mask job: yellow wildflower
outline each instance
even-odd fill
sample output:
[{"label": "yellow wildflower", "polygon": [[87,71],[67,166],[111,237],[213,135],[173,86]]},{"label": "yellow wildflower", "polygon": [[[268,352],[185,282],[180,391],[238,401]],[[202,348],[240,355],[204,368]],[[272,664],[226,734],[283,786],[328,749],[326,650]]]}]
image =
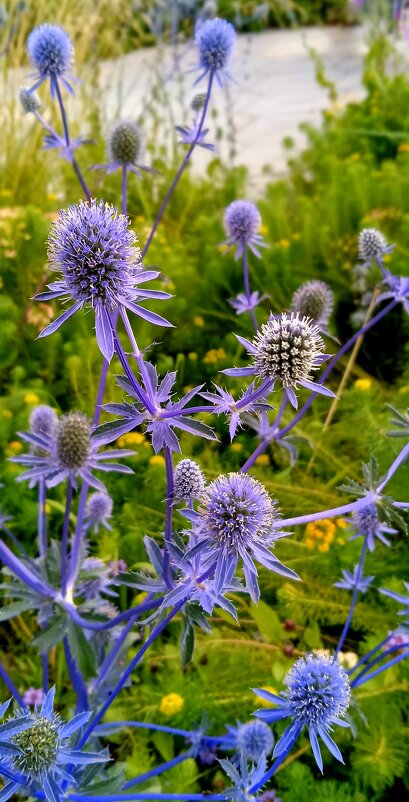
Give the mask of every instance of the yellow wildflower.
[{"label": "yellow wildflower", "polygon": [[328,552],[329,550],[329,543],[327,542],[323,542],[318,546],[318,550],[323,553]]},{"label": "yellow wildflower", "polygon": [[23,448],[22,442],[18,441],[11,441],[9,444],[9,448],[12,452],[16,453],[20,452]]},{"label": "yellow wildflower", "polygon": [[188,355],[188,359],[192,361],[197,361],[198,357],[198,354],[195,352],[189,352]]},{"label": "yellow wildflower", "polygon": [[171,693],[162,697],[160,702],[159,709],[162,714],[166,716],[174,716],[182,710],[184,706],[184,701],[183,697],[176,693]]},{"label": "yellow wildflower", "polygon": [[193,317],[193,322],[195,326],[199,327],[203,327],[205,324],[203,317],[199,315],[197,315]]},{"label": "yellow wildflower", "polygon": [[147,592],[143,592],[143,591],[136,595],[135,600],[135,604],[138,605],[142,604],[145,599],[147,598],[148,594]]},{"label": "yellow wildflower", "polygon": [[165,462],[164,456],[158,454],[157,455],[153,455],[149,460],[149,464],[152,465],[163,465]]},{"label": "yellow wildflower", "polygon": [[139,432],[129,432],[119,437],[117,443],[121,447],[132,445],[140,445],[144,443],[145,439],[143,434]]},{"label": "yellow wildflower", "polygon": [[11,418],[13,413],[12,414],[11,410],[5,409],[3,410],[2,411],[2,416],[5,418]]},{"label": "yellow wildflower", "polygon": [[24,397],[24,402],[29,405],[31,405],[38,404],[40,399],[39,398],[35,393],[27,393]]},{"label": "yellow wildflower", "polygon": [[341,518],[337,518],[335,522],[338,529],[344,529],[348,528],[348,523],[345,519]]},{"label": "yellow wildflower", "polygon": [[285,239],[281,239],[278,244],[280,248],[284,249],[288,249],[290,247],[290,243],[289,240]]},{"label": "yellow wildflower", "polygon": [[371,388],[372,384],[372,380],[368,378],[360,378],[362,379],[357,379],[354,383],[355,388],[361,391],[367,391]]},{"label": "yellow wildflower", "polygon": [[256,458],[256,464],[261,465],[268,465],[269,463],[269,458],[267,454],[262,454]]},{"label": "yellow wildflower", "polygon": [[238,452],[242,451],[243,447],[242,444],[237,442],[233,442],[231,445],[231,450],[234,452]]},{"label": "yellow wildflower", "polygon": [[401,143],[398,148],[399,153],[403,152],[405,153],[409,152],[409,143]]}]

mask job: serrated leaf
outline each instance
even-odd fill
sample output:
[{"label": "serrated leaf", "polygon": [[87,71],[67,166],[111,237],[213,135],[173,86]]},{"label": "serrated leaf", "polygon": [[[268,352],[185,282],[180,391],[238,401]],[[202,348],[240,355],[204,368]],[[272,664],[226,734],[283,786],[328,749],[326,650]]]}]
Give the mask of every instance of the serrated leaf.
[{"label": "serrated leaf", "polygon": [[182,666],[187,665],[192,659],[194,651],[195,639],[195,633],[194,628],[188,618],[185,618],[182,625],[182,633],[180,643],[180,653]]},{"label": "serrated leaf", "polygon": [[96,669],[96,664],[94,651],[90,643],[85,636],[84,631],[69,618],[67,629],[67,636],[72,655],[81,673],[85,677],[90,677],[95,675]]},{"label": "serrated leaf", "polygon": [[66,633],[67,629],[68,619],[65,614],[61,614],[61,615],[54,617],[51,621],[34,639],[32,643],[38,650],[40,654],[45,653],[60,642]]},{"label": "serrated leaf", "polygon": [[34,609],[33,608],[32,598],[28,600],[23,600],[19,602],[14,602],[3,606],[0,611],[0,623],[10,619],[26,611]]}]

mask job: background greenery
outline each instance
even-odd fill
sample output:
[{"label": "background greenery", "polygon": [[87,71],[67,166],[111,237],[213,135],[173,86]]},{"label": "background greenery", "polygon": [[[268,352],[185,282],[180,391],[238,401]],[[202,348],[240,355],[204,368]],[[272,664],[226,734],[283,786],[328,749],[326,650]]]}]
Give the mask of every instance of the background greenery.
[{"label": "background greenery", "polygon": [[[259,202],[267,247],[261,261],[251,260],[251,286],[271,296],[258,311],[259,319],[288,307],[293,291],[307,278],[323,278],[333,288],[337,302],[330,330],[343,341],[352,333],[350,317],[360,301],[351,288],[358,233],[363,226],[377,226],[396,246],[392,259],[394,272],[407,273],[409,218],[409,83],[404,73],[386,75],[387,40],[375,40],[365,66],[366,98],[340,110],[333,86],[321,130],[307,128],[308,145],[301,157],[291,157],[287,179],[269,184]],[[59,208],[78,199],[78,188],[68,165],[39,149],[41,133],[11,102],[7,110],[2,159],[0,201],[1,351],[0,445],[2,450],[2,508],[13,517],[12,527],[29,549],[35,547],[36,507],[33,491],[14,482],[19,469],[6,459],[22,449],[16,432],[26,428],[31,408],[42,401],[61,411],[76,408],[92,412],[101,361],[89,316],[78,316],[46,341],[34,339],[49,318],[51,307],[29,300],[47,278],[45,239]],[[331,587],[342,571],[357,563],[360,545],[349,541],[343,522],[338,520],[332,539],[316,538],[302,526],[278,546],[278,557],[302,574],[303,584],[293,585],[262,571],[262,601],[258,608],[239,597],[240,628],[218,613],[210,635],[200,635],[192,665],[180,669],[178,620],[134,675],[134,683],[109,713],[112,718],[144,718],[187,728],[197,726],[204,709],[215,733],[222,731],[226,721],[247,720],[255,706],[251,685],[282,687],[283,674],[302,651],[334,646],[348,610],[349,594]],[[242,355],[232,332],[251,335],[247,319],[235,316],[227,301],[241,289],[241,269],[221,247],[223,209],[232,200],[246,195],[246,170],[227,167],[213,158],[202,180],[185,174],[148,256],[163,272],[163,285],[175,293],[165,312],[176,328],[160,333],[161,343],[150,352],[161,373],[178,368],[179,390],[203,381],[220,381],[219,370],[240,362]],[[389,441],[387,401],[402,409],[409,405],[408,324],[399,309],[366,338],[350,381],[325,439],[321,432],[329,402],[319,398],[298,429],[300,458],[291,470],[286,452],[273,445],[251,471],[278,500],[285,517],[336,506],[340,496],[337,488],[347,476],[359,479],[361,464],[373,453],[384,470],[399,449],[399,440]],[[326,755],[326,778],[319,777],[306,742],[301,740],[299,760],[291,755],[274,783],[283,802],[304,802],[307,795],[321,802],[403,799],[408,789],[406,700],[409,668],[403,663],[357,691],[357,736],[341,732],[340,745],[345,757],[345,768]],[[131,566],[140,566],[145,559],[142,535],[162,536],[165,474],[162,457],[155,457],[142,431],[134,435],[133,477],[108,477],[115,508],[113,533],[99,532],[92,543],[104,561],[121,557]],[[242,430],[230,448],[225,423],[217,420],[218,444],[182,437],[182,454],[195,456],[210,480],[220,472],[237,469],[256,446],[251,430]],[[373,590],[358,605],[345,650],[362,654],[396,626],[396,605]],[[129,212],[142,243],[176,165],[158,148],[150,154],[161,176],[130,180]],[[33,619],[26,615],[3,625],[1,647],[18,688],[40,684],[39,659],[27,648],[37,628]],[[185,748],[170,736],[127,732],[111,739],[117,759],[126,761],[129,777]],[[390,549],[380,545],[368,559],[366,573],[377,576],[374,585],[400,589],[406,571],[407,543],[399,533]],[[148,788],[167,791],[221,788],[224,781],[216,766],[206,767],[191,760]],[[83,89],[84,115],[98,142],[80,156],[83,166],[104,160],[101,126],[91,84]],[[119,177],[86,172],[94,194],[116,203],[119,196]],[[64,499],[61,491],[53,491],[48,502],[50,534],[59,537]],[[63,656],[52,652],[52,674],[61,692],[68,684]],[[171,691],[180,695],[184,705],[172,717],[160,712],[161,699]],[[407,474],[401,470],[389,487],[395,498],[407,499]],[[138,320],[138,340],[148,346],[153,333]],[[113,379],[109,380],[106,398],[120,398]],[[335,389],[347,362],[342,362],[330,385]],[[121,607],[133,601],[123,590]]]}]

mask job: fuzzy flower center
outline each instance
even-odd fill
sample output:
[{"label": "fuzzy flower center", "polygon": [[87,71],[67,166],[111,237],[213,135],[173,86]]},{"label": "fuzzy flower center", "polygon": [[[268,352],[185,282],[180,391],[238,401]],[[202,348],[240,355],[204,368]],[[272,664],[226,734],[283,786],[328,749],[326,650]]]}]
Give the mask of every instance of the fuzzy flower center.
[{"label": "fuzzy flower center", "polygon": [[281,381],[284,387],[292,386],[301,381],[307,380],[315,366],[315,361],[324,344],[319,334],[318,328],[307,318],[293,314],[289,316],[284,313],[278,319],[272,318],[265,324],[257,334],[253,343],[257,350],[253,357],[255,369],[259,376]]},{"label": "fuzzy flower center", "polygon": [[272,733],[268,725],[261,721],[250,722],[243,724],[238,727],[236,741],[237,749],[242,752],[245,758],[254,762],[258,761],[262,753],[269,754],[273,746],[274,740]]},{"label": "fuzzy flower center", "polygon": [[39,717],[35,722],[32,727],[16,735],[12,738],[14,744],[21,749],[22,753],[14,759],[14,766],[28,776],[40,775],[45,770],[49,769],[55,762],[59,745],[59,737],[57,728],[55,723],[44,717]]},{"label": "fuzzy flower center", "polygon": [[140,133],[138,128],[133,122],[119,122],[114,128],[109,139],[108,146],[109,153],[112,161],[122,164],[131,164],[135,163],[140,153],[141,141]]},{"label": "fuzzy flower center", "polygon": [[209,485],[202,497],[204,517],[204,534],[220,545],[224,551],[238,553],[243,548],[257,542],[267,542],[271,534],[272,523],[277,516],[277,512],[264,487],[256,480],[244,474],[230,474],[226,476],[221,476]]},{"label": "fuzzy flower center", "polygon": [[368,506],[354,513],[354,521],[359,533],[367,537],[375,534],[379,523],[378,513],[375,505],[368,505]]},{"label": "fuzzy flower center", "polygon": [[317,322],[326,323],[330,316],[333,305],[333,295],[329,286],[323,282],[319,281],[310,281],[304,283],[296,292],[293,297],[291,309],[301,317],[307,317]]},{"label": "fuzzy flower center", "polygon": [[86,463],[90,453],[90,442],[91,426],[87,417],[81,413],[75,412],[71,412],[61,418],[59,422],[56,443],[57,457],[63,468],[70,470],[80,470]]},{"label": "fuzzy flower center", "polygon": [[302,724],[327,727],[333,719],[344,715],[349,705],[350,691],[348,676],[343,668],[330,657],[317,657],[310,655],[305,658],[298,659],[284,680],[288,687],[288,700],[293,716]]}]

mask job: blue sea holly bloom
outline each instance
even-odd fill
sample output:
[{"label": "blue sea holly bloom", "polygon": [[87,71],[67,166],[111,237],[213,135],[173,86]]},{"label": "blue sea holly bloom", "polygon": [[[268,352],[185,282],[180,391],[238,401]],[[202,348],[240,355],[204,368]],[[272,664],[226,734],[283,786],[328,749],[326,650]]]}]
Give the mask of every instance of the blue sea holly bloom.
[{"label": "blue sea holly bloom", "polygon": [[312,280],[304,283],[297,289],[292,298],[291,305],[291,311],[312,320],[314,324],[318,326],[321,331],[326,332],[326,327],[329,321],[334,305],[334,296],[332,290],[325,282],[318,280]]},{"label": "blue sea holly bloom", "polygon": [[272,751],[274,743],[274,737],[270,728],[265,722],[258,720],[252,720],[245,723],[238,723],[236,727],[228,726],[228,736],[223,744],[223,748],[236,750],[247,760],[256,764],[262,755],[268,756]]},{"label": "blue sea holly bloom", "polygon": [[407,592],[407,595],[400,594],[385,588],[378,589],[380,593],[391,598],[396,601],[400,604],[404,605],[404,609],[398,612],[398,615],[407,616],[405,623],[409,624],[409,582],[403,582],[403,583]]},{"label": "blue sea holly bloom", "polygon": [[236,310],[236,314],[239,315],[249,312],[256,308],[262,301],[267,299],[270,296],[266,293],[262,295],[257,291],[252,291],[248,297],[244,293],[240,293],[234,298],[229,300],[229,302],[234,309]]},{"label": "blue sea holly bloom", "polygon": [[109,530],[113,529],[109,523],[112,514],[113,504],[112,498],[105,492],[95,492],[87,499],[86,514],[86,519],[89,526],[93,528],[94,532],[98,533],[100,525]]},{"label": "blue sea holly bloom", "polygon": [[261,221],[260,213],[255,204],[246,200],[236,200],[229,204],[224,213],[224,226],[227,237],[226,244],[231,248],[235,248],[235,259],[240,258],[247,246],[259,259],[261,256],[257,248],[266,246],[259,232]]},{"label": "blue sea holly bloom", "polygon": [[195,31],[195,39],[199,53],[199,67],[202,72],[196,82],[197,84],[208,72],[215,74],[217,80],[220,85],[222,84],[222,76],[226,74],[226,68],[229,62],[235,38],[235,31],[232,25],[224,19],[217,18],[203,22],[198,21]]},{"label": "blue sea holly bloom", "polygon": [[246,391],[242,395],[240,399],[241,408],[237,407],[238,402],[226,389],[214,384],[215,392],[201,392],[200,395],[214,405],[213,410],[214,414],[225,414],[229,419],[229,431],[231,440],[233,440],[238,427],[242,425],[241,417],[245,411],[258,413],[263,411],[267,412],[271,410],[271,406],[267,404],[261,399],[246,403],[246,398],[252,396],[255,388],[253,382]]},{"label": "blue sea holly bloom", "polygon": [[140,160],[142,148],[142,137],[140,129],[133,121],[126,120],[116,122],[107,139],[107,148],[109,163],[94,166],[93,169],[104,169],[108,173],[116,172],[116,170],[125,168],[136,175],[140,175],[140,171],[155,173],[159,171],[141,164]]},{"label": "blue sea holly bloom", "polygon": [[253,786],[258,786],[262,782],[267,770],[266,756],[262,754],[256,765],[252,764],[249,766],[248,762],[242,754],[239,766],[235,766],[232,762],[226,759],[222,759],[218,761],[220,765],[233,783],[231,787],[224,790],[225,799],[235,802],[256,802],[257,796],[251,790]]},{"label": "blue sea holly bloom", "polygon": [[273,390],[276,382],[280,382],[290,403],[297,409],[298,403],[295,390],[299,385],[316,393],[334,397],[334,393],[319,383],[312,381],[311,372],[318,369],[323,362],[331,357],[321,352],[324,345],[318,328],[311,319],[299,316],[298,313],[284,313],[277,317],[270,315],[269,321],[261,327],[251,342],[241,337],[237,338],[246,347],[254,363],[249,367],[226,369],[221,372],[231,376],[246,376],[255,375],[270,382],[269,391]]},{"label": "blue sea holly bloom", "polygon": [[274,572],[293,579],[299,579],[296,573],[282,564],[269,549],[274,546],[275,540],[285,535],[278,530],[280,515],[277,503],[272,500],[261,483],[244,473],[231,473],[220,476],[207,486],[200,499],[198,511],[184,509],[183,515],[193,522],[195,534],[201,543],[207,566],[216,563],[214,579],[216,592],[225,585],[227,576],[233,576],[239,560],[242,560],[246,587],[253,601],[257,602],[260,594],[255,560]]},{"label": "blue sea holly bloom", "polygon": [[375,302],[378,304],[384,301],[393,299],[402,304],[403,307],[406,313],[409,314],[409,277],[393,275],[390,271],[384,271],[384,280],[383,282],[386,286],[385,290],[379,294]]},{"label": "blue sea holly bloom", "polygon": [[387,241],[381,232],[374,228],[367,228],[360,231],[358,242],[358,253],[359,259],[366,263],[375,260],[378,264],[382,263],[382,257],[393,250],[393,246],[388,245]]},{"label": "blue sea holly bloom", "polygon": [[31,448],[29,453],[16,456],[11,460],[28,468],[24,473],[17,477],[18,481],[29,480],[32,484],[43,478],[48,487],[54,487],[68,478],[76,488],[79,477],[97,490],[106,492],[103,483],[93,475],[92,470],[112,471],[131,474],[133,470],[125,466],[109,460],[134,455],[132,450],[114,450],[99,452],[99,444],[92,435],[91,421],[82,412],[70,412],[60,418],[56,427],[48,433],[20,433],[21,438],[29,444]]},{"label": "blue sea holly bloom", "polygon": [[54,97],[57,80],[61,80],[68,90],[73,91],[66,77],[72,68],[74,52],[72,41],[67,33],[61,26],[47,23],[34,28],[27,39],[27,50],[29,58],[36,69],[36,82],[30,91],[37,89],[40,84],[49,79],[51,94]]},{"label": "blue sea holly bloom", "polygon": [[297,660],[284,678],[287,689],[280,697],[262,689],[254,689],[255,694],[275,705],[274,709],[265,709],[257,710],[254,715],[269,724],[289,717],[290,722],[274,749],[274,759],[288,753],[305,727],[308,728],[309,736],[314,756],[319,768],[323,772],[323,763],[318,739],[319,737],[338,761],[343,762],[342,754],[330,734],[335,724],[344,727],[350,726],[343,718],[349,706],[350,698],[350,688],[348,675],[336,659],[326,655],[316,655],[310,654]]},{"label": "blue sea holly bloom", "polygon": [[360,580],[357,582],[358,565],[356,565],[352,572],[344,569],[342,572],[343,576],[342,580],[334,583],[334,587],[342,589],[354,590],[356,586],[358,590],[362,593],[366,592],[374,579],[374,576],[365,577],[361,576]]},{"label": "blue sea holly bloom", "polygon": [[366,538],[369,551],[374,551],[377,539],[389,548],[391,544],[385,535],[394,535],[398,531],[380,520],[378,506],[373,502],[353,513],[352,518],[352,525],[355,531],[349,540],[354,540],[361,536]]},{"label": "blue sea holly bloom", "polygon": [[[45,696],[41,705],[36,705],[34,711],[26,710],[23,717],[20,712],[0,727],[1,748],[7,753],[7,774],[5,765],[0,767],[0,771],[9,779],[0,793],[2,802],[6,802],[13,794],[23,794],[27,796],[36,796],[38,791],[43,791],[48,802],[63,802],[66,796],[63,786],[73,786],[77,784],[75,767],[98,763],[106,763],[110,758],[107,750],[97,753],[87,752],[75,749],[71,744],[71,738],[90,718],[91,712],[78,713],[70,722],[64,723],[53,708],[54,704],[55,688],[52,688]],[[4,706],[0,707],[4,715]]]},{"label": "blue sea holly bloom", "polygon": [[60,212],[58,220],[53,224],[49,238],[49,261],[52,269],[62,273],[62,278],[48,285],[48,290],[37,295],[36,300],[49,300],[62,297],[64,303],[72,298],[74,304],[43,330],[39,336],[43,337],[53,333],[76,312],[85,306],[94,308],[96,337],[100,350],[109,362],[114,354],[114,336],[110,314],[113,310],[125,308],[154,325],[171,326],[167,320],[141,306],[139,302],[148,299],[167,299],[172,297],[166,292],[140,289],[139,285],[158,277],[160,272],[142,269],[136,235],[129,229],[129,219],[120,213],[111,205],[102,200],[75,204]]},{"label": "blue sea holly bloom", "polygon": [[205,481],[204,476],[198,464],[189,458],[185,458],[180,461],[175,468],[174,477],[174,491],[176,499],[182,499],[188,502],[200,496],[204,490],[205,486]]}]

